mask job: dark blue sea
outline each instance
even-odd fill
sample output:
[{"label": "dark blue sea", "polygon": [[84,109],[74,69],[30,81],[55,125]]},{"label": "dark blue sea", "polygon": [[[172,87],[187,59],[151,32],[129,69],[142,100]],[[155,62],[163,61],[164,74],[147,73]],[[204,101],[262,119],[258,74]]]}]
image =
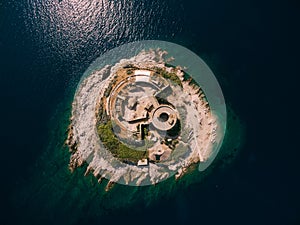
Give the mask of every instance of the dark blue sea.
[{"label": "dark blue sea", "polygon": [[[299,155],[291,145],[297,141],[297,135],[288,128],[300,116],[295,112],[299,101],[289,104],[285,100],[291,96],[296,96],[297,89],[292,79],[299,71],[299,22],[299,5],[298,1],[217,0],[14,0],[0,1],[0,52],[1,140],[0,144],[1,160],[1,197],[0,224],[175,224],[273,224],[300,224],[300,214]],[[84,167],[72,173],[67,169],[70,155],[67,148],[63,145],[69,120],[72,100],[79,81],[84,72],[95,59],[107,51],[123,44],[140,40],[163,40],[185,46],[200,56],[209,66],[217,77],[230,110],[229,135],[222,151],[227,152],[203,179],[198,180],[191,174],[178,183],[168,181],[154,187],[144,188],[135,188],[118,185],[107,194],[104,190],[106,183],[100,184],[91,175],[84,177]],[[288,115],[277,113],[290,110]]]}]

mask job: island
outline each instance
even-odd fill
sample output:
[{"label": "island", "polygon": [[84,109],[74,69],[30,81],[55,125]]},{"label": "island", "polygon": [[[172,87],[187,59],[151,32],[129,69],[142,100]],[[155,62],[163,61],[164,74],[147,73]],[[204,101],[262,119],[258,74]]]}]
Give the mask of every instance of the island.
[{"label": "island", "polygon": [[191,165],[206,162],[211,157],[216,139],[218,125],[216,115],[212,112],[210,105],[202,88],[190,75],[186,73],[180,65],[174,66],[170,64],[171,59],[165,60],[166,51],[159,49],[142,51],[133,57],[121,60],[113,65],[107,65],[93,72],[83,80],[78,87],[72,105],[72,114],[66,143],[69,147],[71,154],[69,167],[72,171],[87,162],[87,169],[86,174],[91,173],[101,182],[103,178],[108,179],[107,191],[115,183],[134,186],[153,185],[173,176],[177,179],[181,177]]}]

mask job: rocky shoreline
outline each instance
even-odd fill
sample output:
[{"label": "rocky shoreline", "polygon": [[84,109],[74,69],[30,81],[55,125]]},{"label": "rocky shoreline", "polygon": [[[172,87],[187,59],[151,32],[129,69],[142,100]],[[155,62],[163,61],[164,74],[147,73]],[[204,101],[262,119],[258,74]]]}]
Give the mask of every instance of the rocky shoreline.
[{"label": "rocky shoreline", "polygon": [[[182,107],[186,107],[188,112],[186,116],[187,124],[185,128],[191,130],[186,136],[189,146],[183,156],[173,159],[162,165],[156,164],[152,164],[147,167],[140,167],[123,163],[113,157],[111,153],[102,145],[96,130],[96,117],[95,113],[98,109],[98,104],[100,99],[117,70],[125,65],[131,64],[136,67],[147,68],[158,67],[167,70],[173,69],[165,66],[165,62],[171,61],[164,59],[166,52],[159,50],[152,50],[147,52],[143,51],[134,57],[129,59],[124,59],[113,66],[107,66],[100,70],[94,72],[83,80],[76,92],[72,106],[72,114],[66,142],[71,153],[69,167],[71,171],[85,163],[88,164],[85,175],[91,173],[97,178],[99,183],[104,179],[110,180],[105,190],[110,190],[114,183],[118,183],[135,186],[155,184],[174,175],[176,179],[180,178],[192,164],[206,161],[212,153],[218,126],[216,117],[210,112],[209,103],[205,100],[205,95],[199,87],[190,84],[190,80],[184,81],[183,73],[179,67],[175,69],[182,82],[184,91],[177,102],[182,102]],[[102,78],[108,75],[106,79]]]}]

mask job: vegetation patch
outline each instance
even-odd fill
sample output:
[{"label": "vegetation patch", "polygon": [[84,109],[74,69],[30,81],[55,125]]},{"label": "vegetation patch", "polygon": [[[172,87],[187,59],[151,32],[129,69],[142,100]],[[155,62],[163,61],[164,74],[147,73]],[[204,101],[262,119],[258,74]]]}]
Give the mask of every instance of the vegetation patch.
[{"label": "vegetation patch", "polygon": [[170,80],[174,83],[180,86],[180,87],[184,87],[182,85],[182,83],[180,79],[177,75],[177,74],[172,72],[170,73],[161,68],[155,68],[155,72],[162,76],[164,78],[168,80]]},{"label": "vegetation patch", "polygon": [[101,124],[97,126],[98,136],[99,134],[100,139],[105,147],[117,158],[122,160],[123,161],[128,161],[136,163],[141,159],[146,157],[147,153],[146,151],[138,151],[131,148],[130,148],[118,140],[113,131],[112,121],[109,121],[105,124]]}]

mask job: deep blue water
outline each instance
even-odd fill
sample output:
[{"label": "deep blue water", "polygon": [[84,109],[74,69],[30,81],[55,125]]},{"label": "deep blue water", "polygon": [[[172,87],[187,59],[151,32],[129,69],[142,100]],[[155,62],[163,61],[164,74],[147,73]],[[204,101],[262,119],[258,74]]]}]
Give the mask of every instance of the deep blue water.
[{"label": "deep blue water", "polygon": [[[278,122],[277,109],[289,105],[282,102],[286,95],[295,95],[296,91],[292,77],[299,72],[296,68],[298,57],[299,26],[298,19],[299,5],[294,1],[287,2],[279,1],[204,1],[162,0],[156,1],[140,0],[100,1],[70,0],[54,1],[29,0],[0,2],[0,42],[1,143],[2,168],[1,189],[4,197],[2,203],[3,224],[33,224],[35,215],[46,224],[64,224],[71,218],[77,218],[71,224],[98,224],[135,223],[137,219],[147,220],[141,224],[161,224],[166,221],[175,224],[203,223],[218,224],[300,224],[298,160],[290,141],[285,143],[282,138],[294,139],[295,134],[290,134],[286,124],[298,116],[292,114],[283,122]],[[125,207],[119,211],[107,210],[105,215],[98,216],[89,205],[87,200],[84,204],[78,201],[78,209],[73,205],[48,206],[49,198],[37,193],[38,197],[31,193],[28,201],[27,187],[34,183],[36,191],[45,188],[38,178],[44,172],[39,170],[44,162],[51,163],[51,159],[46,157],[59,148],[48,149],[49,143],[60,145],[57,124],[64,120],[60,117],[68,117],[68,108],[76,87],[82,74],[92,61],[106,51],[121,44],[144,39],[158,39],[177,43],[187,47],[203,58],[215,73],[223,90],[226,99],[246,127],[246,135],[245,144],[238,157],[228,169],[215,172],[204,182],[176,192],[176,196],[155,201],[154,205],[144,208],[143,204]],[[55,196],[61,190],[49,188],[43,193]],[[72,199],[76,202],[81,196],[62,196],[62,202]],[[88,192],[94,195],[98,191],[97,187],[87,186]],[[50,168],[66,169],[67,165],[60,163]],[[72,215],[72,207],[82,212],[82,215]],[[281,91],[282,86],[288,87],[289,92]],[[54,177],[57,172],[52,171]],[[15,194],[20,190],[21,194]]]}]

